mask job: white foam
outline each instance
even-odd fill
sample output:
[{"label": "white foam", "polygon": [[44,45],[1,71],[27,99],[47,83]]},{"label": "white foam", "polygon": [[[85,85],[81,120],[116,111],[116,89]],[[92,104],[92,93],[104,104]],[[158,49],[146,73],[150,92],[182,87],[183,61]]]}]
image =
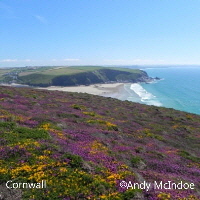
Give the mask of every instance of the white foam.
[{"label": "white foam", "polygon": [[156,96],[155,96],[152,94],[146,91],[140,84],[136,83],[133,84],[132,83],[130,89],[134,91],[141,99],[141,103],[142,102],[149,105],[162,106],[162,104],[157,100]]}]

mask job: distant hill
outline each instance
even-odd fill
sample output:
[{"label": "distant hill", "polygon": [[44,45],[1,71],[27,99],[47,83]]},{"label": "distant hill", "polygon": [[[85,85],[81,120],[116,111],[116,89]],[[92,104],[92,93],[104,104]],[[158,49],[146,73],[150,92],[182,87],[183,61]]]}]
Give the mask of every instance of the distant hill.
[{"label": "distant hill", "polygon": [[[26,88],[0,87],[0,194],[3,199],[49,199],[53,200],[62,199],[79,200],[83,199],[116,200],[130,200],[134,199],[147,200],[200,200],[200,116],[170,109],[144,105],[136,103],[86,94],[43,90],[37,90]],[[140,184],[145,183],[166,183],[170,181],[175,184],[194,184],[194,189],[167,189],[161,188],[145,190],[131,187],[127,188],[129,181]],[[20,183],[39,183],[45,179],[47,183],[47,188],[39,189],[8,189],[5,185],[8,180],[14,181],[8,183],[9,187],[16,187]]]},{"label": "distant hill", "polygon": [[65,86],[86,85],[99,83],[120,82],[142,82],[149,81],[150,77],[144,71],[137,69],[132,69],[108,67],[88,66],[75,66],[73,67],[63,67],[45,68],[45,70],[37,70],[39,69],[28,71],[22,72],[18,74],[17,82],[23,84],[34,86],[40,86],[44,87],[49,86]]}]

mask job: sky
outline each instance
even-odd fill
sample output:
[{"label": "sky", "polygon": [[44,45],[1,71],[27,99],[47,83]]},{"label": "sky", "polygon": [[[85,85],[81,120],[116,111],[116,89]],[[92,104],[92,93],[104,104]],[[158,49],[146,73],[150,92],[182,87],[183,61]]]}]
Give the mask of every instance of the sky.
[{"label": "sky", "polygon": [[73,65],[145,65],[200,64],[200,0],[98,0],[16,0],[0,0],[0,67],[48,66]]}]

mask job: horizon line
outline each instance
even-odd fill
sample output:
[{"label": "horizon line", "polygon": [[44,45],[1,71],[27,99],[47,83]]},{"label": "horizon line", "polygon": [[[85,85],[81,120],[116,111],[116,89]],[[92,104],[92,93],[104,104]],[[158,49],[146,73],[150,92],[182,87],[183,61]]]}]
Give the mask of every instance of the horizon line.
[{"label": "horizon line", "polygon": [[133,66],[137,67],[142,66],[200,66],[200,64],[116,64],[118,65],[114,64],[101,64],[103,65],[99,64],[81,64],[77,65],[36,65],[20,66],[11,66],[13,67],[5,66],[0,66],[0,68],[17,68],[34,67],[67,67],[84,66],[106,66],[104,67],[109,66],[129,66],[129,67]]}]

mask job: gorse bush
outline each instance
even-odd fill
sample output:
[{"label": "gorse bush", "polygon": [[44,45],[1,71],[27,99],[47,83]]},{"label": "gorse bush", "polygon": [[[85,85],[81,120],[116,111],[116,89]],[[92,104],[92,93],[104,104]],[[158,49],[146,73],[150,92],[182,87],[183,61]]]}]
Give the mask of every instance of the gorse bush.
[{"label": "gorse bush", "polygon": [[16,123],[12,122],[0,122],[0,130],[11,129],[15,128],[16,127]]},{"label": "gorse bush", "polygon": [[69,153],[65,153],[62,157],[62,158],[67,159],[69,159],[69,165],[73,168],[81,168],[83,164],[83,161],[81,157],[77,155],[74,155]]},{"label": "gorse bush", "polygon": [[27,138],[38,139],[48,139],[50,138],[48,132],[46,130],[35,128],[36,129],[32,129],[24,127],[18,127],[14,129],[13,132],[16,133],[19,138],[25,138],[29,139]]},{"label": "gorse bush", "polygon": [[75,109],[80,110],[85,110],[87,108],[85,106],[81,105],[74,104],[71,106]]}]

